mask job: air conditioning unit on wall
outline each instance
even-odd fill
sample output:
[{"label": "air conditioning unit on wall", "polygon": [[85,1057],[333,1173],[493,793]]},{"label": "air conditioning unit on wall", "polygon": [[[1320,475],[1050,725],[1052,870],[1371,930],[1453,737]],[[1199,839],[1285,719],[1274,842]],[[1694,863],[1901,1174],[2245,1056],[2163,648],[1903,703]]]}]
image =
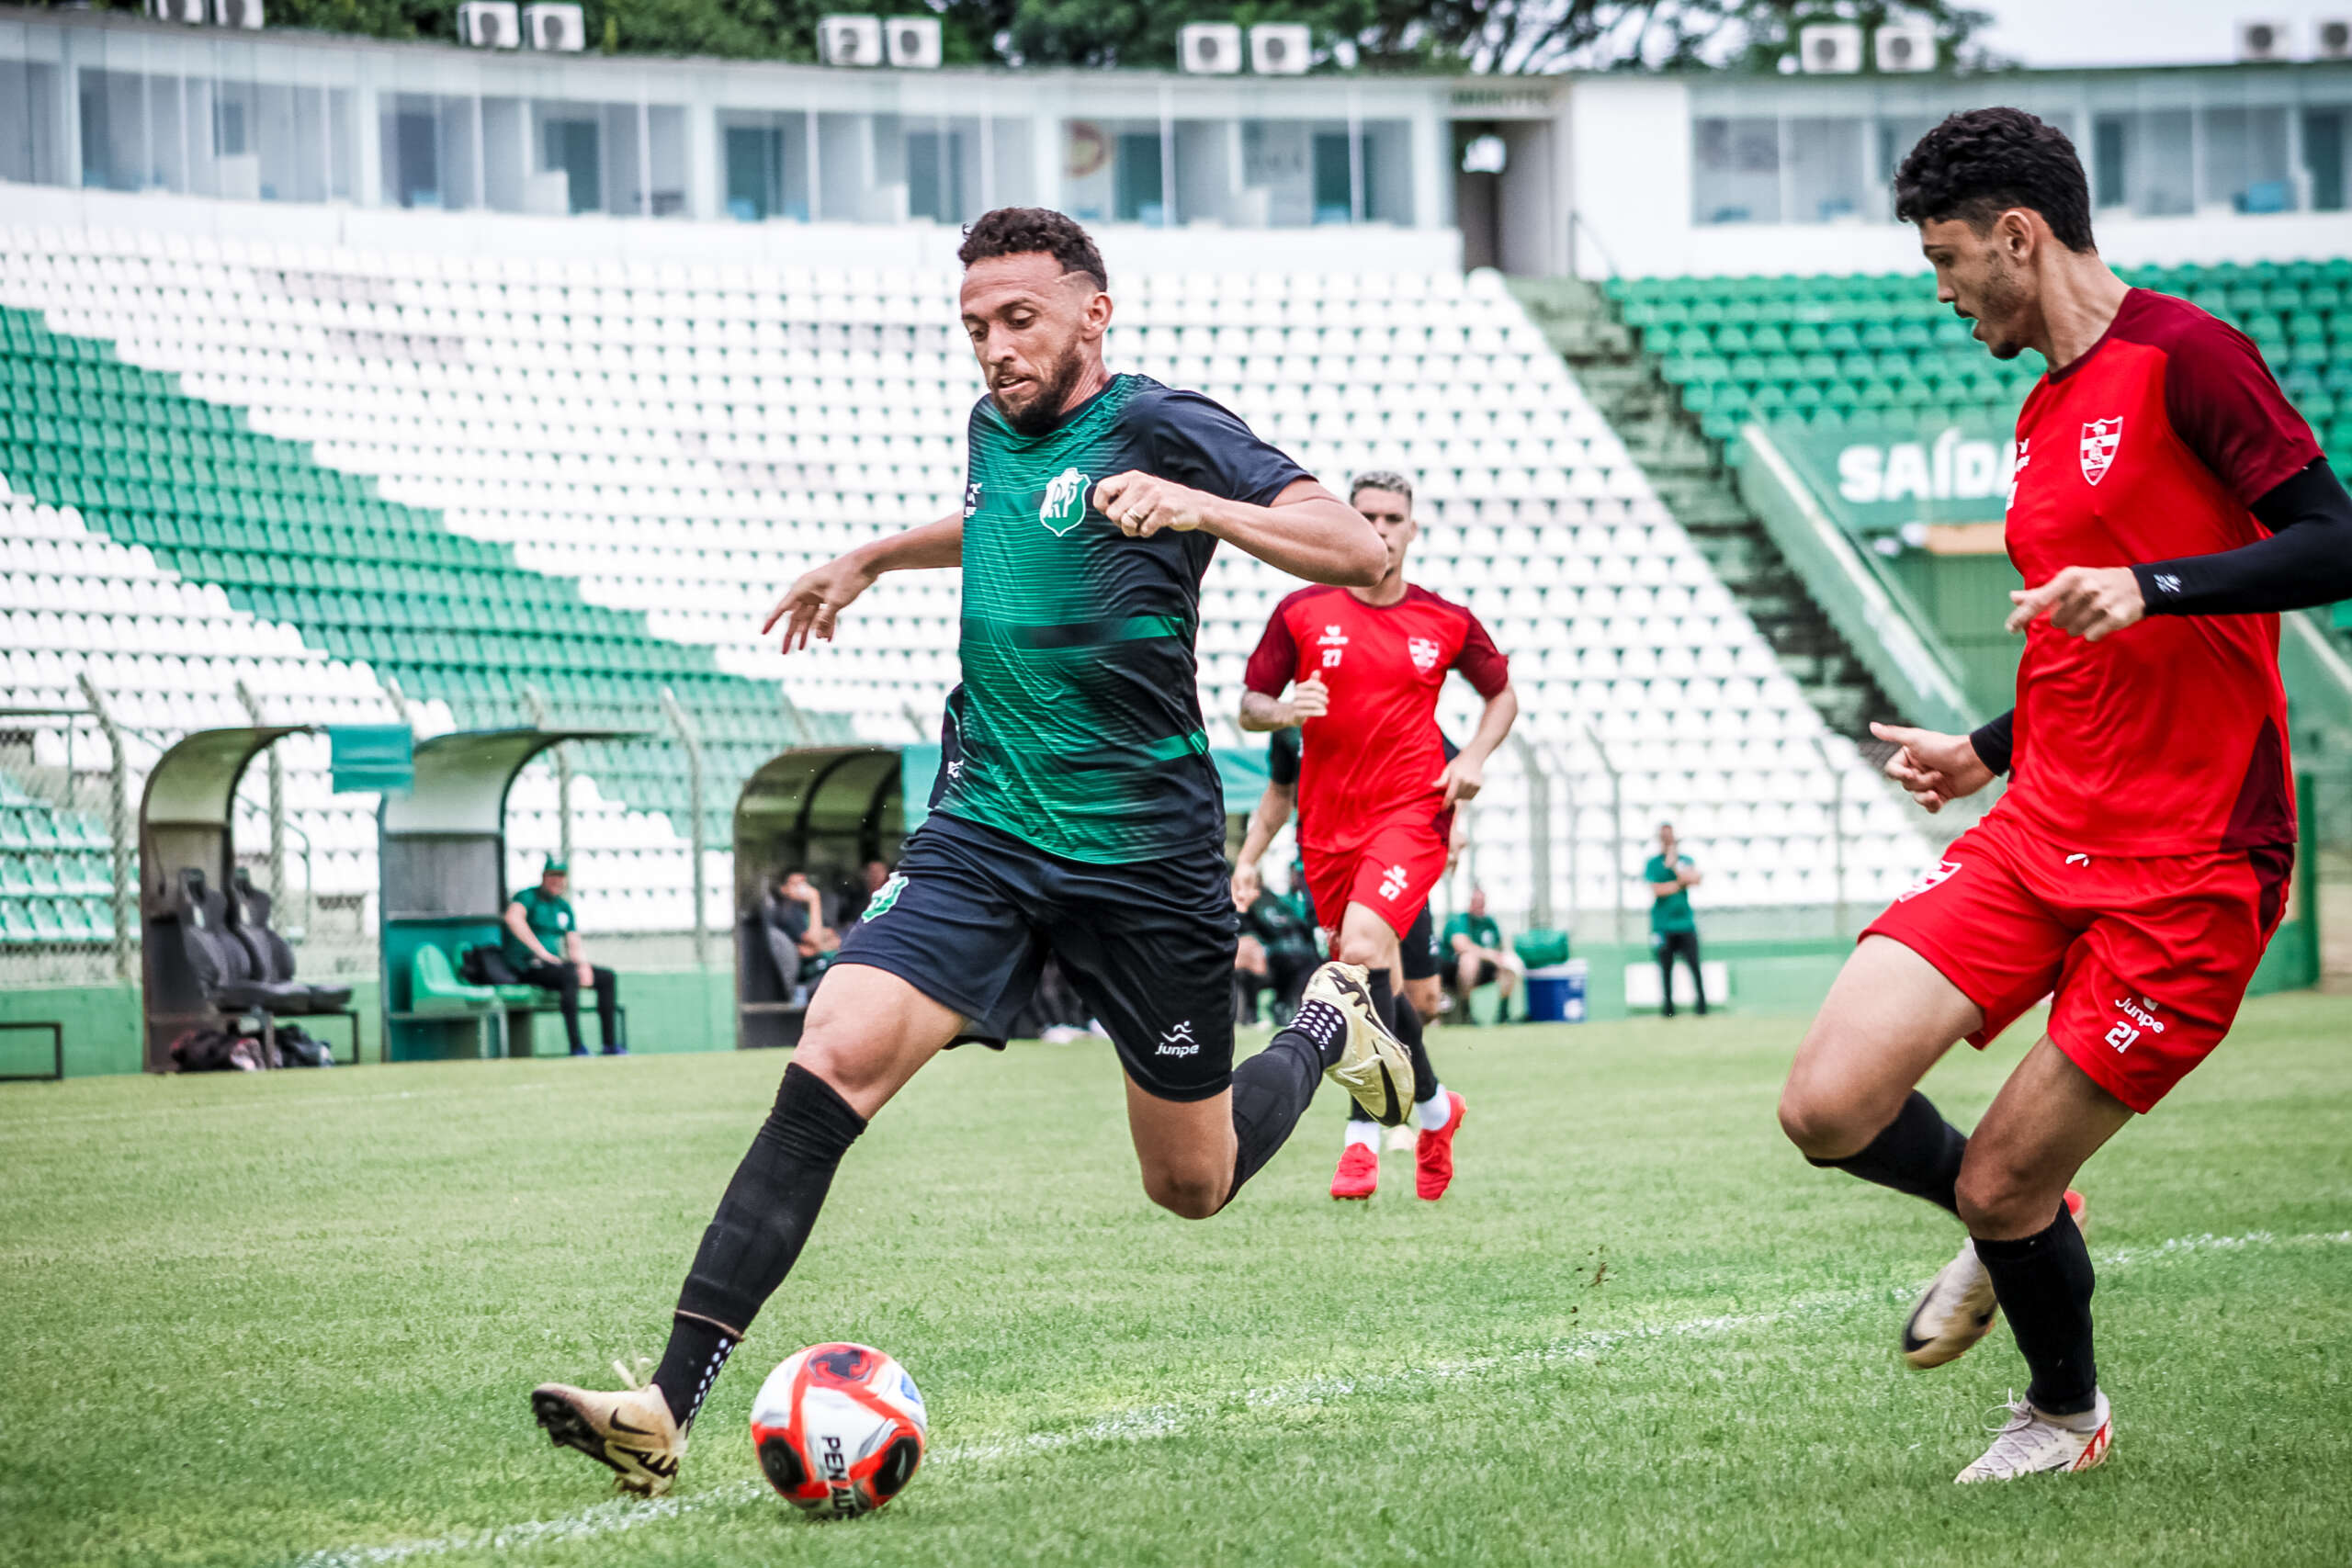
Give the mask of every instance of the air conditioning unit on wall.
[{"label": "air conditioning unit on wall", "polygon": [[1807,73],[1856,73],[1862,68],[1863,30],[1857,23],[1813,23],[1799,28],[1799,67]]},{"label": "air conditioning unit on wall", "polygon": [[1183,26],[1179,33],[1179,54],[1182,70],[1193,73],[1223,74],[1238,73],[1241,68],[1243,53],[1241,28],[1235,23],[1199,23]]},{"label": "air conditioning unit on wall", "polygon": [[1307,25],[1300,23],[1261,23],[1250,28],[1249,38],[1251,71],[1260,74],[1299,74],[1307,72],[1312,59],[1312,33]]},{"label": "air conditioning unit on wall", "polygon": [[2318,59],[2335,61],[2352,60],[2352,17],[2320,18],[2314,25],[2315,55]]},{"label": "air conditioning unit on wall", "polygon": [[888,63],[899,69],[938,69],[943,60],[941,22],[936,17],[894,17],[883,19]]},{"label": "air conditioning unit on wall", "polygon": [[1933,25],[1917,20],[1882,26],[1875,30],[1872,39],[1874,65],[1881,73],[1925,73],[1934,71],[1938,63],[1938,43]]},{"label": "air conditioning unit on wall", "polygon": [[521,35],[516,6],[512,0],[468,0],[458,7],[456,21],[459,41],[469,47],[487,49],[514,49],[520,46]]},{"label": "air conditioning unit on wall", "polygon": [[2286,21],[2272,19],[2249,19],[2239,22],[2236,30],[2238,59],[2244,62],[2281,62],[2290,58],[2291,28]]},{"label": "air conditioning unit on wall", "polygon": [[544,3],[525,6],[522,11],[523,34],[531,48],[543,51],[573,52],[584,51],[586,39],[583,9],[579,4]]},{"label": "air conditioning unit on wall", "polygon": [[885,54],[882,19],[869,15],[835,15],[820,17],[819,24],[820,56],[827,65],[847,67],[878,67],[884,63]]}]

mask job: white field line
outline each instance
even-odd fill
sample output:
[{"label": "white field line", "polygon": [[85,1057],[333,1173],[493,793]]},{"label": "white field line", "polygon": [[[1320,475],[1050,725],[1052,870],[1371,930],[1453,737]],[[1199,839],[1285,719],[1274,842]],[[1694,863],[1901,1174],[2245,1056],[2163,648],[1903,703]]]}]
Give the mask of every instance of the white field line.
[{"label": "white field line", "polygon": [[[1525,1349],[1351,1378],[1316,1376],[1189,1400],[1115,1410],[1072,1428],[936,1448],[927,1457],[931,1465],[986,1464],[1096,1443],[1148,1440],[1170,1437],[1236,1405],[1253,1410],[1317,1405],[1356,1397],[1389,1395],[1455,1382],[1516,1375],[1564,1362],[1593,1360],[1623,1346],[1657,1340],[1713,1337],[1791,1319],[1830,1315],[1885,1300],[1907,1303],[1919,1287],[1807,1297],[1776,1312],[1717,1315],[1575,1335]],[[771,1497],[764,1482],[750,1481],[685,1496],[644,1500],[618,1497],[567,1516],[379,1546],[354,1546],[318,1551],[297,1560],[289,1568],[380,1568],[466,1551],[511,1551],[532,1546],[596,1538],[693,1515],[740,1508]],[[2174,1237],[2154,1245],[2110,1251],[2096,1259],[2101,1269],[2112,1270],[2223,1252],[2352,1246],[2352,1230],[2282,1236],[2267,1232]]]}]

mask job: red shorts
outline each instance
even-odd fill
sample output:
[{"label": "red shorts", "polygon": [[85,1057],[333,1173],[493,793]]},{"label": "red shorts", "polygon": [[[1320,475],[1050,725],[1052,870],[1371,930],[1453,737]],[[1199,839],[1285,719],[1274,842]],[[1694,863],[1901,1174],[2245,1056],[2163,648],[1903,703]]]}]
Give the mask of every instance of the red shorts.
[{"label": "red shorts", "polygon": [[1969,1040],[1981,1048],[2044,997],[2054,994],[2047,1032],[2072,1062],[2135,1112],[2146,1112],[2217,1045],[2227,1032],[2284,908],[2293,852],[2285,847],[2163,857],[2110,858],[2081,855],[1997,812],[1950,845],[1940,863],[1903,894],[1862,934],[1889,936],[1921,954],[1983,1011],[1984,1023]]},{"label": "red shorts", "polygon": [[1391,821],[1351,847],[1338,851],[1303,850],[1309,894],[1318,923],[1327,932],[1337,933],[1349,903],[1362,904],[1378,913],[1400,938],[1412,927],[1445,867],[1448,836],[1436,822],[1426,819]]}]

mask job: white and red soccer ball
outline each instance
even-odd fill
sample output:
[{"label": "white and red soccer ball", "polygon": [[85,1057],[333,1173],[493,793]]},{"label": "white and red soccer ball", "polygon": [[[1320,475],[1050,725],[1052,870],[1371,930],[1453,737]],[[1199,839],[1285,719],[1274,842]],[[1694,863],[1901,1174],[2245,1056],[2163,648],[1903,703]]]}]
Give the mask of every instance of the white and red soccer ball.
[{"label": "white and red soccer ball", "polygon": [[902,1490],[922,1461],[928,1431],[924,1403],[912,1380],[893,1358],[868,1346],[831,1342],[805,1348],[778,1365],[755,1397],[751,1418],[752,1437],[762,1472],[779,1493],[807,1513],[830,1517],[853,1517],[881,1508]]}]

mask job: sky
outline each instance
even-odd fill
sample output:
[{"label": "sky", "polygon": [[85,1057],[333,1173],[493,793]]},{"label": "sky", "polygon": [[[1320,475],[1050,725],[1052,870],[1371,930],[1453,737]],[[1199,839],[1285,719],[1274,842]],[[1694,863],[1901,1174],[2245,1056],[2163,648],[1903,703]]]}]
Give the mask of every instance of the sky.
[{"label": "sky", "polygon": [[1979,37],[1988,49],[2026,65],[2041,67],[2209,62],[2234,60],[2236,24],[2248,19],[2288,23],[2292,55],[2304,58],[2313,51],[2316,19],[2352,17],[2352,0],[1970,0],[1975,7],[1994,14],[1996,23]]}]

